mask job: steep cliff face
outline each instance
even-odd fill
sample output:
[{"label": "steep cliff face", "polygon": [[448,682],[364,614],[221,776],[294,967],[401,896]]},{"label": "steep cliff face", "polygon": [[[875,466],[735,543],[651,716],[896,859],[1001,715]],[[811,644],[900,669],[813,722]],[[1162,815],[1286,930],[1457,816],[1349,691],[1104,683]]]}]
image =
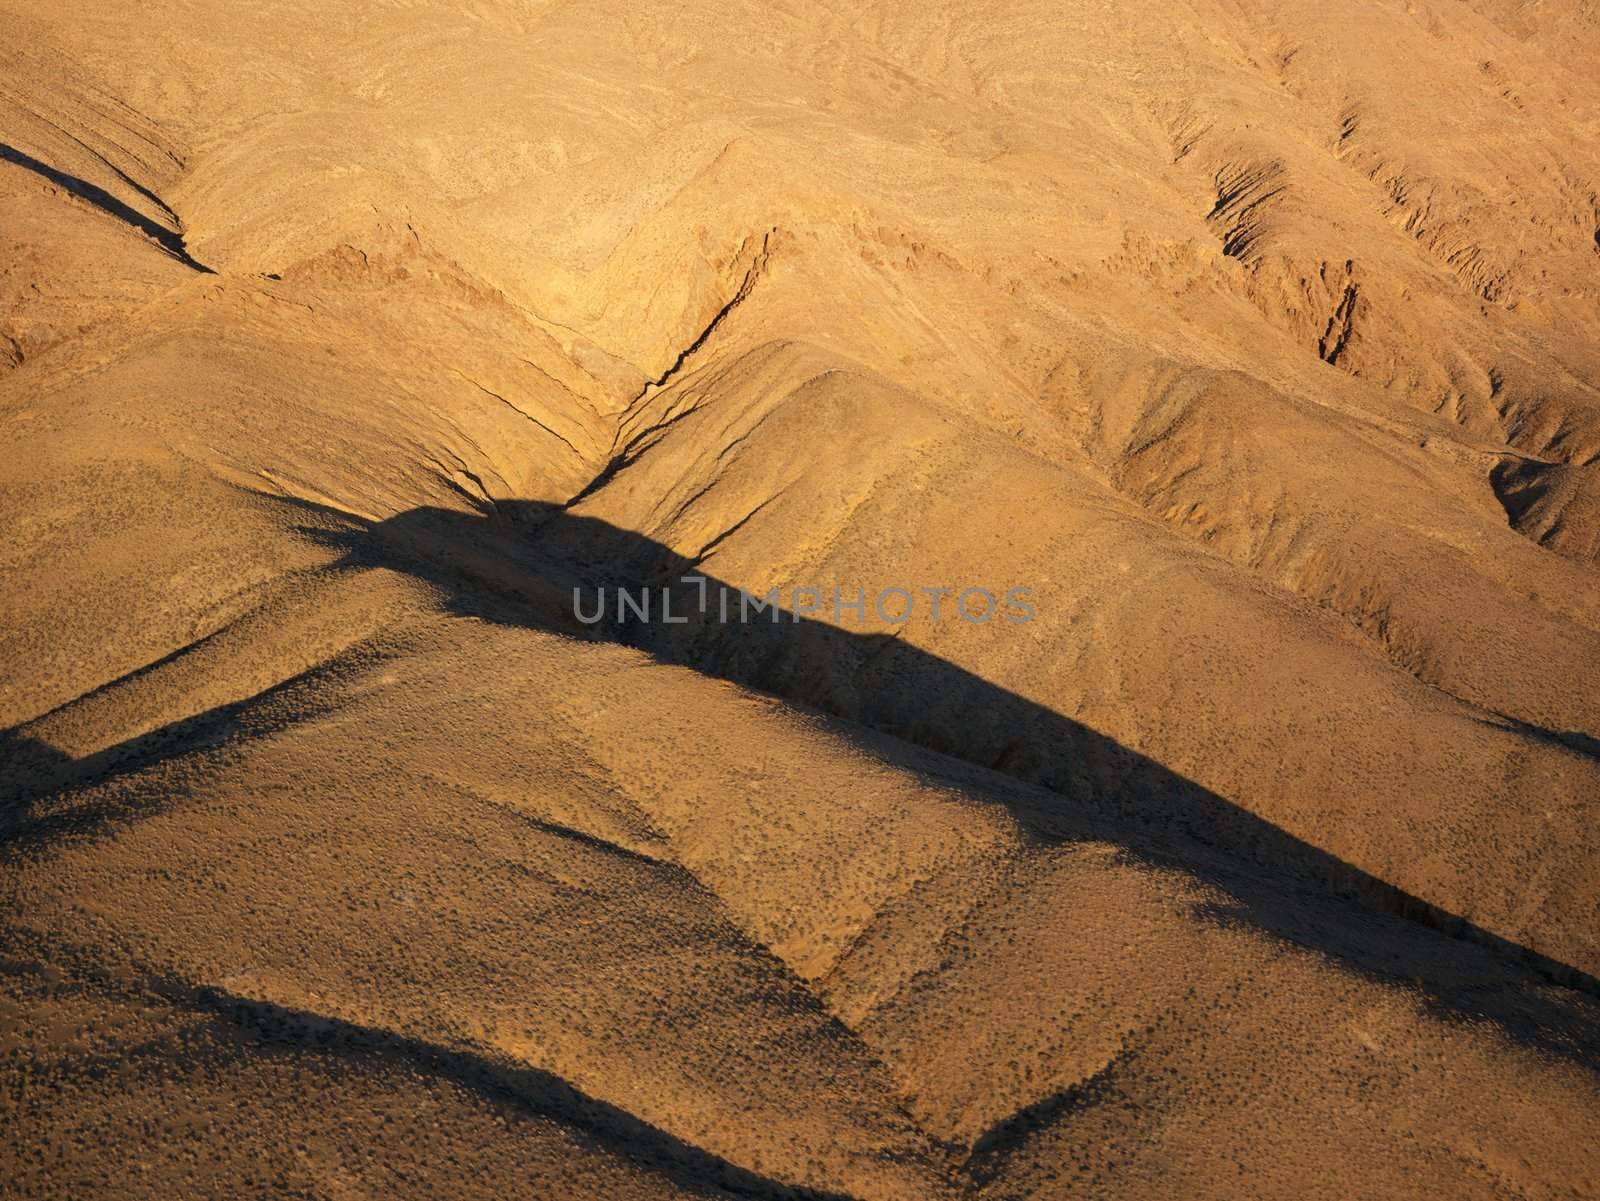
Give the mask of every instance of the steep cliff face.
[{"label": "steep cliff face", "polygon": [[[0,1108],[11,1136],[1,1176],[22,1196],[447,1195],[850,1197],[1588,1195],[1600,1136],[1600,873],[1593,837],[1600,757],[1600,15],[1591,4],[1242,2],[873,5],[169,2],[85,12],[0,0]],[[579,620],[572,600],[651,594],[654,616]],[[1030,620],[971,620],[957,605],[1023,588]],[[776,597],[782,612],[723,617],[716,596]]]}]

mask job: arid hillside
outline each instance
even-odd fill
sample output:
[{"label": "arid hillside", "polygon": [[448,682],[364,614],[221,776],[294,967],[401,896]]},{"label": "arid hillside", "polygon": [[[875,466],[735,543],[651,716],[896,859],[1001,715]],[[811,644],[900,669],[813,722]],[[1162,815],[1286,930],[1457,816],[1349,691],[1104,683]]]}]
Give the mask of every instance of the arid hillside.
[{"label": "arid hillside", "polygon": [[798,1198],[807,1201],[1600,1197],[1600,33],[1595,0],[1188,0],[1184,3],[544,3],[537,0],[155,0],[135,5],[0,0],[0,1197]]}]

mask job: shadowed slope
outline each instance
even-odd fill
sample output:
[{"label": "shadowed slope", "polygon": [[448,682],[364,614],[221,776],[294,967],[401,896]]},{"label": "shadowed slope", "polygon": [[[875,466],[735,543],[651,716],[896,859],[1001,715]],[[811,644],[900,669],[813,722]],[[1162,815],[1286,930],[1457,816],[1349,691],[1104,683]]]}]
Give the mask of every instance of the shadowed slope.
[{"label": "shadowed slope", "polygon": [[50,166],[7,144],[0,142],[0,160],[32,172],[53,185],[90,204],[154,241],[172,257],[193,270],[203,274],[214,274],[211,269],[195,260],[186,249],[182,235],[159,224],[96,185]]},{"label": "shadowed slope", "polygon": [[[635,646],[663,660],[770,692],[894,736],[871,745],[915,772],[944,771],[909,742],[1048,788],[1018,813],[1042,838],[1105,836],[1204,879],[1237,899],[1238,909],[1226,915],[1379,974],[1415,974],[1449,944],[1429,945],[1438,934],[1464,939],[1548,979],[1600,997],[1600,982],[1589,972],[1506,939],[1348,864],[1113,741],[890,635],[861,633],[770,609],[745,624],[724,624],[695,610],[699,586],[680,582],[686,574],[704,578],[710,596],[739,588],[695,571],[692,563],[638,536],[547,504],[503,502],[482,518],[436,509],[414,511],[347,535],[327,535],[348,547],[347,566],[407,571],[444,590],[447,605],[458,614]],[[8,762],[9,838],[14,850],[138,815],[139,809],[86,810],[69,805],[49,816],[26,816],[33,802],[53,791],[194,750],[234,723],[247,735],[257,700],[206,713],[95,756],[95,762],[45,764],[23,751]],[[1566,1018],[1534,1001],[1435,985],[1435,1000],[1464,1014],[1491,1015],[1513,1034],[1586,1055],[1592,1053],[1594,1032],[1560,1031]],[[603,626],[588,626],[574,618],[574,591],[591,612],[599,590],[651,588],[658,602],[662,585],[672,587],[675,612],[691,618],[682,626],[616,621],[614,601]],[[1343,899],[1348,898],[1436,933],[1409,934],[1404,925],[1364,927]]]}]

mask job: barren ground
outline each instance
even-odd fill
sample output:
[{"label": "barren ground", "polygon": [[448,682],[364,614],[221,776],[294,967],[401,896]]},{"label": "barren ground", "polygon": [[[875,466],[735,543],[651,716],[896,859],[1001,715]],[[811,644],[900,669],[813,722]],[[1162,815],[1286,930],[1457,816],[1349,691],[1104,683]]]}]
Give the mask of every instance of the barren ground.
[{"label": "barren ground", "polygon": [[[1593,0],[1218,0],[978,4],[152,0],[137,6],[0,0],[0,1194],[8,1197],[741,1197],[754,1199],[1596,1197],[1600,1189],[1600,15]],[[780,623],[577,621],[572,591],[663,586],[688,574],[784,602]],[[872,596],[933,587],[1028,590],[1034,620],[888,619]]]}]

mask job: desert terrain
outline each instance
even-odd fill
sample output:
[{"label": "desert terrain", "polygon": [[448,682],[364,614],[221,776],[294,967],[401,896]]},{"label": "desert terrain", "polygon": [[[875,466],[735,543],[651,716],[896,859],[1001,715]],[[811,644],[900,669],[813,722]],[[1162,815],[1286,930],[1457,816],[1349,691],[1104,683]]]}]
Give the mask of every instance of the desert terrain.
[{"label": "desert terrain", "polygon": [[0,0],[0,1196],[20,1198],[722,1198],[883,1201],[1097,1198],[1586,1198],[1600,1195],[1600,12],[1593,0],[1150,0],[976,3],[153,0],[141,5]]}]

